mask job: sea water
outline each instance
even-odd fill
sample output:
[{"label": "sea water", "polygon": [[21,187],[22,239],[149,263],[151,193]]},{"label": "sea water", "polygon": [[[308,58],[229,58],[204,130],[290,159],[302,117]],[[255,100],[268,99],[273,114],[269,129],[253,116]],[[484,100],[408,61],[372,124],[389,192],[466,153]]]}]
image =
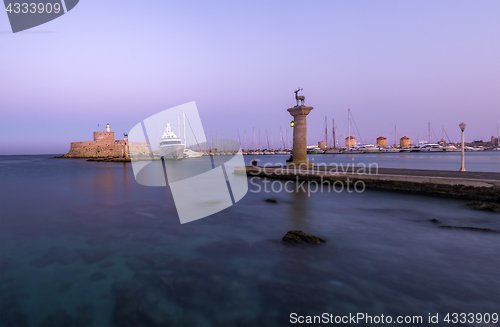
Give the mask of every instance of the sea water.
[{"label": "sea water", "polygon": [[[464,205],[469,201],[439,197],[370,190],[362,192],[311,192],[307,184],[296,193],[278,188],[265,192],[263,179],[249,180],[249,192],[240,202],[224,211],[181,226],[169,187],[147,187],[136,184],[130,163],[88,162],[82,159],[53,159],[48,156],[1,156],[0,162],[0,326],[275,326],[297,325],[289,323],[292,312],[302,316],[328,314],[339,317],[361,313],[375,317],[421,316],[423,323],[413,325],[428,325],[428,316],[438,314],[441,324],[447,313],[498,313],[500,302],[500,234],[486,231],[445,228],[439,226],[456,226],[500,230],[499,213],[472,210]],[[389,154],[379,159],[380,167],[443,169],[458,158],[455,154],[413,155],[414,161],[406,160],[406,154]],[[327,242],[318,246],[293,247],[282,244],[281,240],[288,230],[299,230],[324,238]],[[469,170],[498,171],[498,153],[490,152],[468,155],[466,163]],[[378,155],[363,154],[354,159],[370,161]],[[279,156],[256,156],[274,163]],[[336,160],[352,161],[352,158],[336,156]],[[316,154],[315,161],[328,159]],[[267,198],[275,199],[278,203],[266,202]],[[372,325],[363,320],[358,325]]]}]

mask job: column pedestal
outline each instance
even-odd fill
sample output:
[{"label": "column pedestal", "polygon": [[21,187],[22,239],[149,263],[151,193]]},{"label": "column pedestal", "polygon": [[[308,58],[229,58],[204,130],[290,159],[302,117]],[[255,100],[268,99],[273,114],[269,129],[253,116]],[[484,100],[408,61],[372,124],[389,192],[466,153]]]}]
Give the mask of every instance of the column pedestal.
[{"label": "column pedestal", "polygon": [[293,161],[288,163],[287,162],[287,166],[304,167],[312,167],[313,163],[307,161],[307,128],[306,117],[311,111],[314,108],[310,106],[296,106],[286,110],[294,117],[293,138]]}]

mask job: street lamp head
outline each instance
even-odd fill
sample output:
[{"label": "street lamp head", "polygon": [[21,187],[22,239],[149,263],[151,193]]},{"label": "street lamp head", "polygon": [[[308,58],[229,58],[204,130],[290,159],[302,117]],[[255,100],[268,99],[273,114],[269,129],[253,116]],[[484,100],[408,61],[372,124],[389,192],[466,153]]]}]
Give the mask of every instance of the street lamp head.
[{"label": "street lamp head", "polygon": [[465,131],[466,125],[463,121],[460,125],[459,123],[459,126],[463,133],[464,129]]},{"label": "street lamp head", "polygon": [[294,127],[294,123],[293,119],[290,123],[290,126],[293,127]]}]

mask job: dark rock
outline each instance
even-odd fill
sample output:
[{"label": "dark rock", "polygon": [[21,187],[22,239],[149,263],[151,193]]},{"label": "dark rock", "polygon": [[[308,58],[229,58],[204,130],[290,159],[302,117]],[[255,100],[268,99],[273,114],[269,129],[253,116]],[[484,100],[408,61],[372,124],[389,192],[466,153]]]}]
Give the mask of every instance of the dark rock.
[{"label": "dark rock", "polygon": [[468,203],[465,205],[473,209],[479,210],[483,210],[496,212],[500,212],[500,204],[491,202],[474,201],[469,203]]},{"label": "dark rock", "polygon": [[109,250],[104,248],[86,248],[78,250],[78,252],[82,257],[84,261],[88,264],[96,263],[105,259],[111,254]]},{"label": "dark rock", "polygon": [[429,222],[436,223],[442,223],[438,220],[436,219],[432,219],[428,221],[431,221]]},{"label": "dark rock", "polygon": [[89,280],[92,281],[98,281],[102,280],[106,278],[106,274],[105,274],[102,272],[94,272],[89,276]]},{"label": "dark rock", "polygon": [[485,228],[467,227],[455,226],[451,226],[445,225],[447,226],[440,226],[438,227],[444,228],[459,229],[474,230],[478,231],[489,232],[500,233],[499,231],[491,229]]},{"label": "dark rock", "polygon": [[145,260],[149,265],[151,268],[156,269],[166,269],[175,267],[179,262],[179,261],[175,255],[175,254],[168,252],[164,252],[166,253],[149,254],[145,254],[140,257]]},{"label": "dark rock", "polygon": [[319,237],[307,234],[301,231],[290,231],[282,238],[283,242],[291,244],[318,244],[326,242],[327,241]]},{"label": "dark rock", "polygon": [[73,320],[71,316],[67,314],[64,310],[60,310],[55,313],[51,315],[49,315],[42,321],[41,326],[44,327],[52,327],[56,326],[61,327],[72,327],[73,325]]},{"label": "dark rock", "polygon": [[67,293],[71,288],[72,287],[72,283],[68,281],[62,283],[57,287],[57,291],[60,293]]},{"label": "dark rock", "polygon": [[265,200],[265,202],[272,203],[276,203],[276,204],[279,202],[275,199],[273,199],[269,198]]}]

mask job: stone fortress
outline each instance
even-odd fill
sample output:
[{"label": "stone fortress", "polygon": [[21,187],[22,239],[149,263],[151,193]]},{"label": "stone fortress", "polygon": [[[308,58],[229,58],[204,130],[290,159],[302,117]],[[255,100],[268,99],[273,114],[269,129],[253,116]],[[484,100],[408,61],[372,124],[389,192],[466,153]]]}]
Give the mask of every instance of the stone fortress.
[{"label": "stone fortress", "polygon": [[114,132],[111,132],[109,123],[107,123],[105,132],[93,132],[93,141],[76,142],[72,142],[69,152],[62,156],[68,158],[104,158],[108,157],[119,158],[129,158],[129,146],[128,137],[125,133],[123,140],[115,140]]}]

